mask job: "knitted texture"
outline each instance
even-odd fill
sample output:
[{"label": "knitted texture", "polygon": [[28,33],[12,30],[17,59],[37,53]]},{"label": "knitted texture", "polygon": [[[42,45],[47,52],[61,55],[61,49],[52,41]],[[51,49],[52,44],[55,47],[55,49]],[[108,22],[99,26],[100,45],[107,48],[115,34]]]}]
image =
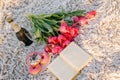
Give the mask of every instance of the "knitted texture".
[{"label": "knitted texture", "polygon": [[[19,41],[17,39],[13,30],[10,26],[5,20],[5,17],[8,15],[14,18],[15,22],[19,24],[21,26],[25,28],[30,32],[33,37],[34,38],[32,27],[29,20],[27,19],[26,15],[30,13],[37,14],[48,13],[52,13],[60,11],[65,8],[65,11],[71,11],[75,10],[84,9],[88,11],[91,10],[96,10],[97,14],[96,18],[87,25],[86,26],[81,28],[80,33],[75,39],[75,42],[82,48],[92,56],[93,56],[93,60],[86,67],[82,69],[80,75],[79,73],[75,80],[120,80],[120,23],[120,9],[119,4],[120,6],[120,1],[118,0],[0,0],[0,80],[56,80],[56,77],[51,74],[51,72],[48,72],[47,69],[42,70],[39,74],[35,75],[32,75],[28,73],[26,62],[26,57],[28,53],[35,50],[39,51],[43,50],[44,44],[38,44],[34,39],[34,42],[31,46],[27,47],[26,47]],[[53,61],[56,56],[52,56],[52,60],[50,61]]]}]

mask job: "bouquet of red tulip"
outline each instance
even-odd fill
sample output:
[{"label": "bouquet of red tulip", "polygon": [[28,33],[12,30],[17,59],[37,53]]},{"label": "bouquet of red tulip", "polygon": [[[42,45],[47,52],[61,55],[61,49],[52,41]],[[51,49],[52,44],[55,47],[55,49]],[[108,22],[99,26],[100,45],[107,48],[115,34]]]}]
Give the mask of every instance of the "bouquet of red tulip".
[{"label": "bouquet of red tulip", "polygon": [[84,15],[86,16],[74,16],[73,19],[73,24],[72,25],[68,25],[68,23],[64,21],[64,19],[61,20],[61,23],[59,28],[60,34],[57,36],[51,36],[49,37],[47,42],[48,42],[47,46],[45,47],[45,51],[48,53],[59,54],[70,42],[74,40],[74,38],[78,35],[79,31],[79,27],[77,26],[82,26],[88,24],[88,19],[91,19],[95,17],[96,15],[96,11],[93,10],[93,11],[88,12]]},{"label": "bouquet of red tulip", "polygon": [[[32,24],[34,31],[35,36],[38,42],[44,42],[48,43],[47,42],[48,37],[54,36],[58,36],[60,33],[59,27],[60,25],[61,20],[64,19],[69,25],[73,26],[77,26],[79,23],[79,25],[88,24],[88,19],[92,18],[96,15],[96,11],[93,11],[95,10],[86,13],[86,11],[84,10],[79,10],[75,11],[69,12],[64,12],[64,11],[51,14],[41,14],[39,15],[29,14],[28,17],[30,20]],[[73,19],[73,20],[70,19],[74,18]]]},{"label": "bouquet of red tulip", "polygon": [[96,11],[94,10],[87,12],[84,10],[76,10],[78,11],[66,12],[62,11],[62,12],[50,14],[34,15],[28,15],[28,17],[31,21],[33,26],[35,35],[37,40],[39,41],[43,41],[47,43],[48,43],[46,47],[45,46],[45,51],[47,52],[58,53],[62,50],[77,36],[79,32],[79,27],[77,26],[82,26],[88,24],[88,20],[93,19],[96,15]]}]

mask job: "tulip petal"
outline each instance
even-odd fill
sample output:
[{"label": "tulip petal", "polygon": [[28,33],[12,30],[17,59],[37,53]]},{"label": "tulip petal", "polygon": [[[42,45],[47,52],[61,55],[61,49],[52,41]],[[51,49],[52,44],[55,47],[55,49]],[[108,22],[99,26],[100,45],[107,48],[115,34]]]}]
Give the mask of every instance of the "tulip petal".
[{"label": "tulip petal", "polygon": [[90,19],[95,17],[96,15],[96,11],[94,10],[87,12],[85,16],[86,18]]}]

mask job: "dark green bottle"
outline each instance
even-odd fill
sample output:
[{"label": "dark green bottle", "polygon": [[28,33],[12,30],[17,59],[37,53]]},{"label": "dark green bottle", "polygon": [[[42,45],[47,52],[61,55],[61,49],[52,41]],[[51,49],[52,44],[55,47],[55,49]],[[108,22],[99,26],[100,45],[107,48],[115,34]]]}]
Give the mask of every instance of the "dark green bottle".
[{"label": "dark green bottle", "polygon": [[33,42],[31,39],[31,37],[29,33],[26,29],[21,27],[17,24],[14,22],[12,18],[7,18],[7,21],[11,26],[15,32],[17,37],[19,41],[21,41],[26,45],[24,46],[28,46],[32,44]]}]

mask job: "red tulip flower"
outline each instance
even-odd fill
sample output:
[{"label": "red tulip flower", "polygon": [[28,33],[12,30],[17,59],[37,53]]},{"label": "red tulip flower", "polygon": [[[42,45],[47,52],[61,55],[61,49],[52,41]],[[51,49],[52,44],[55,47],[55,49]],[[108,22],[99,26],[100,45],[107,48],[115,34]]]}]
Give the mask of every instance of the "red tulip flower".
[{"label": "red tulip flower", "polygon": [[94,10],[87,12],[85,16],[86,18],[90,19],[95,17],[96,15],[96,11]]},{"label": "red tulip flower", "polygon": [[77,36],[79,31],[80,30],[76,27],[71,27],[69,28],[70,34],[73,38]]},{"label": "red tulip flower", "polygon": [[63,20],[61,21],[60,32],[63,33],[67,33],[68,31],[68,24]]},{"label": "red tulip flower", "polygon": [[68,44],[69,46],[70,41],[68,40],[67,40],[62,43],[62,47],[65,48]]},{"label": "red tulip flower", "polygon": [[48,43],[58,44],[56,43],[58,43],[57,38],[56,36],[52,37],[49,37],[48,39]]},{"label": "red tulip flower", "polygon": [[68,26],[60,26],[60,32],[63,34],[68,32]]},{"label": "red tulip flower", "polygon": [[51,48],[50,50],[49,46],[47,46],[43,49],[47,52],[51,52]]},{"label": "red tulip flower", "polygon": [[59,43],[62,44],[62,42],[66,40],[66,37],[62,35],[59,35],[58,38]]},{"label": "red tulip flower", "polygon": [[79,21],[79,17],[78,16],[74,16],[73,19],[74,23],[77,23]]},{"label": "red tulip flower", "polygon": [[61,21],[61,26],[68,26],[67,22],[63,21],[65,20],[63,18]]},{"label": "red tulip flower", "polygon": [[53,49],[55,45],[53,44],[46,44],[48,45],[44,48],[46,52],[52,52],[52,48]]},{"label": "red tulip flower", "polygon": [[82,16],[80,17],[79,18],[79,22],[78,20],[79,25],[84,25],[88,24],[88,21],[86,17]]},{"label": "red tulip flower", "polygon": [[65,36],[67,40],[72,41],[73,39],[73,38],[70,33],[64,33],[63,35]]},{"label": "red tulip flower", "polygon": [[52,53],[55,54],[59,54],[63,49],[63,48],[57,45],[52,49]]}]

